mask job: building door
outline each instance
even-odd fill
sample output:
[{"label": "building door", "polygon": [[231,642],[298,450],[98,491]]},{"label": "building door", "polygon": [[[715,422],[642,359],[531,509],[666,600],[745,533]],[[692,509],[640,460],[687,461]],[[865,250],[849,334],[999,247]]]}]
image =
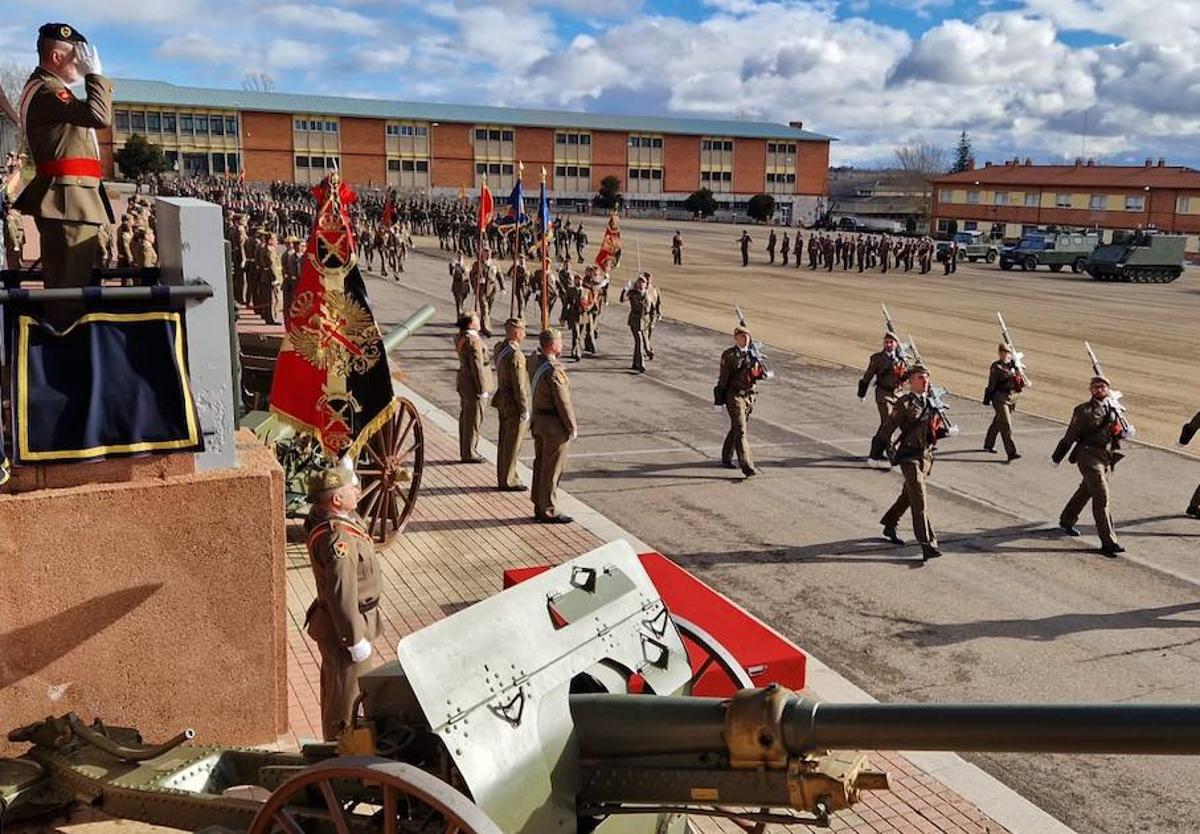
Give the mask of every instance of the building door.
[{"label": "building door", "polygon": [[206,175],[210,174],[208,153],[182,153],[182,161],[183,173],[187,175]]}]

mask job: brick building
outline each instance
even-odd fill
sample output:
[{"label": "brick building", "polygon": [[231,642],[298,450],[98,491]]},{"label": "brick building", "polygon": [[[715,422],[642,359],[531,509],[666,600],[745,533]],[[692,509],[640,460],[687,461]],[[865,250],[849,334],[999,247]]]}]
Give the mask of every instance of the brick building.
[{"label": "brick building", "polygon": [[136,132],[163,146],[170,162],[182,171],[207,174],[244,173],[249,181],[317,182],[335,165],[354,184],[389,184],[405,191],[448,196],[478,188],[485,174],[494,193],[511,189],[519,162],[524,164],[526,189],[537,186],[543,166],[555,200],[561,205],[588,202],[605,176],[615,175],[631,208],[673,209],[699,187],[710,187],[724,209],[738,209],[755,193],[773,193],[785,217],[810,220],[826,194],[830,137],[804,130],[798,121],[787,125],[755,122],[615,115],[194,88],[153,81],[118,79],[114,86],[115,121],[112,130],[100,132],[101,151],[109,174],[113,174],[113,151]]},{"label": "brick building", "polygon": [[1079,160],[1070,165],[1034,165],[1029,161],[1011,160],[934,179],[933,228],[943,234],[949,230],[951,221],[956,221],[958,230],[980,230],[1008,238],[1018,238],[1023,231],[1053,225],[1111,230],[1155,227],[1162,231],[1188,235],[1188,252],[1200,251],[1200,171],[1149,159],[1142,166],[1114,166]]}]

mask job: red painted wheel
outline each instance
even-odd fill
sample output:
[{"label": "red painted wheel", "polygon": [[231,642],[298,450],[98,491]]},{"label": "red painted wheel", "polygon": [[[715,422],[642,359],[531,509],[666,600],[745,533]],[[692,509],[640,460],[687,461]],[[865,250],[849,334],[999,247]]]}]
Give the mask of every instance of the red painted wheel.
[{"label": "red painted wheel", "polygon": [[422,423],[414,405],[406,399],[399,397],[393,418],[378,430],[365,447],[359,459],[357,470],[362,483],[362,496],[357,507],[373,539],[379,543],[386,543],[403,530],[415,506],[423,471],[425,446]]},{"label": "red painted wheel", "polygon": [[337,834],[373,833],[386,834],[501,834],[500,830],[482,810],[456,789],[427,772],[409,764],[374,757],[348,757],[328,760],[302,771],[276,789],[251,822],[248,834],[317,834],[331,831]]}]

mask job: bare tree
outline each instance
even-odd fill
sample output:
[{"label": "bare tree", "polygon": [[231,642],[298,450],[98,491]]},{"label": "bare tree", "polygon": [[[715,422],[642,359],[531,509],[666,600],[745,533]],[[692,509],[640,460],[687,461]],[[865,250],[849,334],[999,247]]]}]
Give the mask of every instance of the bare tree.
[{"label": "bare tree", "polygon": [[23,144],[23,131],[17,123],[18,115],[15,108],[19,105],[21,93],[32,69],[13,62],[0,65],[0,154],[20,148]]},{"label": "bare tree", "polygon": [[894,152],[898,167],[901,173],[900,182],[910,197],[917,198],[923,225],[928,228],[932,206],[932,179],[948,171],[949,152],[945,147],[932,143],[913,140],[896,148]]},{"label": "bare tree", "polygon": [[269,74],[265,72],[249,72],[243,77],[242,86],[244,90],[255,92],[264,92],[268,93],[276,91],[276,83],[273,77]]}]

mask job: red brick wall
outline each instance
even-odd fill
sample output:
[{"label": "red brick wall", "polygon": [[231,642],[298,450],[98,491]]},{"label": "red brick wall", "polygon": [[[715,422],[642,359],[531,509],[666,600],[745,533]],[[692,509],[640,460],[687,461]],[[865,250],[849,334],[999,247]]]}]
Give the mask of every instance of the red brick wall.
[{"label": "red brick wall", "polygon": [[700,168],[700,138],[695,136],[683,136],[665,135],[664,140],[664,191],[690,193],[699,188],[700,184],[699,174]]},{"label": "red brick wall", "polygon": [[342,117],[340,121],[340,150],[343,175],[349,183],[363,185],[370,183],[377,185],[386,181],[385,121],[378,119]]},{"label": "red brick wall", "polygon": [[458,188],[465,182],[469,188],[474,182],[474,150],[471,141],[471,132],[474,126],[463,124],[440,124],[430,126],[430,141],[431,161],[430,182],[432,187],[449,187]]},{"label": "red brick wall", "polygon": [[764,192],[766,187],[766,141],[762,139],[744,139],[740,138],[735,140],[734,151],[733,192],[745,194],[756,194]]},{"label": "red brick wall", "polygon": [[556,132],[552,129],[542,128],[519,127],[515,129],[515,152],[516,160],[523,162],[525,166],[524,182],[529,190],[540,185],[541,169],[546,167],[548,187],[553,187],[554,137]]},{"label": "red brick wall", "polygon": [[830,142],[797,142],[796,170],[796,194],[825,196],[828,192],[828,177]]},{"label": "red brick wall", "polygon": [[628,155],[628,132],[592,131],[592,189],[598,190],[602,179],[607,176],[616,176],[620,180],[622,191],[625,187],[627,179]]},{"label": "red brick wall", "polygon": [[291,182],[294,178],[294,169],[292,133],[292,120],[289,114],[266,113],[246,111],[241,114],[242,124],[243,165],[247,181],[262,181],[281,180]]},{"label": "red brick wall", "polygon": [[[934,229],[938,219],[974,220],[984,225],[1001,222],[1042,226],[1059,225],[1083,227],[1097,225],[1106,229],[1133,229],[1139,225],[1146,226],[1150,215],[1146,212],[1104,211],[1046,208],[1026,208],[1022,206],[997,206],[957,204],[943,205],[938,201],[935,190],[933,211]],[[1168,210],[1165,195],[1162,204],[1151,200],[1155,225],[1162,230],[1193,234],[1200,233],[1200,215],[1175,215],[1174,195],[1172,193]],[[1105,193],[1118,194],[1122,189],[1107,189]],[[1144,193],[1137,190],[1125,190],[1129,193]]]}]

